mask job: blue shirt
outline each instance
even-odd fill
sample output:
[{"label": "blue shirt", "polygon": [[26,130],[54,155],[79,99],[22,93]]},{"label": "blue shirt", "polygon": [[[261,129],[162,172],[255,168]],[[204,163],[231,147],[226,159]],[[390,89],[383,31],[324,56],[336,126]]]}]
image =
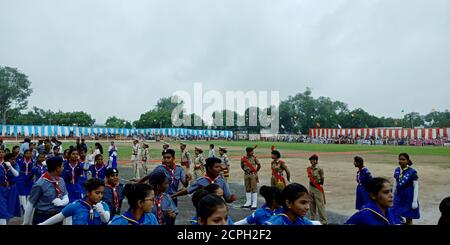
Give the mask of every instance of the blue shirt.
[{"label": "blue shirt", "polygon": [[170,223],[168,215],[167,214],[168,211],[171,211],[177,214],[178,214],[178,210],[175,204],[172,199],[167,193],[163,193],[163,195],[161,196],[155,196],[155,201],[153,206],[152,213],[156,216],[154,217],[158,217],[158,209],[157,205],[161,198],[162,221],[163,222],[159,224],[167,224],[168,220]]},{"label": "blue shirt", "polygon": [[297,217],[297,219],[293,222],[289,219],[287,215],[284,212],[273,216],[268,220],[265,223],[264,221],[264,225],[312,225],[312,223],[308,218],[304,217]]},{"label": "blue shirt", "polygon": [[[32,203],[36,210],[47,212],[59,212],[62,207],[53,206],[55,205],[51,202],[57,197],[57,193],[54,184],[48,181],[41,177],[34,184],[31,190],[29,197],[29,202]],[[65,185],[64,179],[59,177],[59,184],[61,191],[61,199],[65,195],[67,195],[67,191]],[[54,181],[55,179],[53,176],[52,178]]]},{"label": "blue shirt", "polygon": [[272,216],[283,213],[283,208],[280,207],[275,210],[271,210],[265,203],[264,205],[257,209],[251,215],[246,218],[247,223],[250,224],[262,225],[265,222],[269,220]]},{"label": "blue shirt", "polygon": [[347,220],[345,224],[356,225],[393,225],[400,224],[400,222],[393,210],[394,209],[388,208],[386,211],[386,215],[384,215],[379,207],[373,201],[369,201],[360,211],[356,213]]},{"label": "blue shirt", "polygon": [[225,199],[228,199],[231,195],[228,185],[225,181],[221,176],[218,176],[215,180],[211,181],[211,180],[205,177],[201,177],[192,183],[191,184],[187,189],[188,193],[191,194],[197,190],[202,187],[208,186],[210,184],[214,183],[218,185],[219,187],[223,189]]},{"label": "blue shirt", "polygon": [[[78,200],[69,204],[63,208],[61,213],[66,217],[72,217],[72,225],[101,225],[102,223],[100,216],[100,213],[87,203],[83,200]],[[104,202],[102,202],[102,205],[105,211],[106,212],[110,211],[108,205]],[[92,219],[90,216],[90,211],[92,208],[93,214]]]},{"label": "blue shirt", "polygon": [[115,187],[116,193],[117,191],[118,201],[118,209],[116,210],[114,203],[114,193],[113,188],[109,186],[105,186],[104,192],[102,200],[108,204],[110,210],[111,216],[112,217],[117,214],[120,214],[121,209],[123,200],[124,199],[123,192],[124,185],[120,183],[119,184],[119,185]]},{"label": "blue shirt", "polygon": [[158,223],[157,219],[154,214],[150,213],[145,213],[141,218],[139,221],[135,220],[132,214],[128,211],[122,215],[118,215],[114,216],[112,220],[109,224],[110,225],[158,225]]},{"label": "blue shirt", "polygon": [[34,164],[36,165],[32,168],[32,172],[34,176],[35,181],[37,181],[42,175],[43,174],[46,172],[47,172],[47,167],[41,164],[41,165]]},{"label": "blue shirt", "polygon": [[96,178],[104,180],[105,178],[107,168],[103,165],[100,168],[98,167],[94,164],[89,167],[89,170],[91,173],[92,178]]},{"label": "blue shirt", "polygon": [[171,171],[166,168],[165,165],[159,165],[154,169],[152,173],[157,171],[161,171],[164,172],[169,183],[169,187],[166,191],[166,193],[170,195],[175,194],[178,190],[180,182],[185,182],[185,179],[186,175],[184,170],[180,165],[176,165],[176,167],[174,171],[173,178],[172,177]]}]

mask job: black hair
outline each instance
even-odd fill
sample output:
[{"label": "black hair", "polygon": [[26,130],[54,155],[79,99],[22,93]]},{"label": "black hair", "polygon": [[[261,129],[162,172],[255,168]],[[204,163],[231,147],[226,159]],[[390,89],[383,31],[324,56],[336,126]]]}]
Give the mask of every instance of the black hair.
[{"label": "black hair", "polygon": [[38,140],[38,144],[42,144],[44,142],[41,138],[41,140]]},{"label": "black hair", "polygon": [[252,147],[246,147],[246,152],[249,153],[255,150],[254,149],[253,147]]},{"label": "black hair", "polygon": [[276,156],[277,158],[281,158],[281,155],[279,151],[277,150],[273,150],[271,153],[271,154]]},{"label": "black hair", "polygon": [[210,147],[213,148],[214,148],[214,144],[210,144]]},{"label": "black hair", "polygon": [[95,145],[99,150],[101,155],[102,153],[103,155],[103,149],[102,145],[98,142],[96,142]]},{"label": "black hair", "polygon": [[200,219],[204,221],[206,221],[208,217],[212,215],[218,208],[224,206],[226,207],[225,201],[221,198],[214,194],[209,194],[200,199],[198,203],[197,211],[197,215],[198,219]]},{"label": "black hair", "polygon": [[413,165],[413,163],[410,159],[409,155],[406,153],[400,153],[399,156],[399,158],[402,156],[406,158],[407,161],[408,159],[408,164],[409,166]]},{"label": "black hair", "polygon": [[15,157],[13,153],[7,153],[6,155],[5,153],[4,160],[5,162],[9,161]]},{"label": "black hair", "polygon": [[97,178],[92,178],[88,180],[84,183],[84,186],[87,192],[90,192],[97,189],[102,186],[105,186],[105,181]]},{"label": "black hair", "polygon": [[390,183],[388,179],[380,177],[377,177],[373,178],[368,182],[366,187],[368,192],[373,195],[377,195],[380,191],[385,183]]},{"label": "black hair", "polygon": [[306,194],[308,194],[308,190],[303,185],[296,183],[292,183],[288,185],[287,185],[283,190],[278,201],[278,203],[286,209],[287,209],[287,207],[286,200],[287,200],[292,203],[293,202],[302,196]]},{"label": "black hair", "polygon": [[441,217],[439,218],[438,225],[450,225],[450,196],[445,198],[440,202],[439,209],[441,213]]},{"label": "black hair", "polygon": [[96,161],[101,157],[103,157],[102,154],[97,154],[96,156],[95,154],[94,161]]},{"label": "black hair", "polygon": [[220,158],[210,157],[205,160],[206,163],[205,164],[206,171],[209,172],[209,169],[213,168],[216,163],[220,163],[219,164],[222,162]]},{"label": "black hair", "polygon": [[150,194],[153,190],[154,189],[152,185],[146,184],[138,184],[130,183],[125,185],[123,191],[123,195],[127,198],[129,206],[133,209],[137,208],[137,203],[140,199],[141,200],[143,201],[146,197],[150,195]]},{"label": "black hair", "polygon": [[217,190],[222,187],[220,187],[220,186],[214,183],[210,184],[204,187],[205,190],[212,194],[214,194],[216,191]]},{"label": "black hair", "polygon": [[29,138],[25,138],[24,140],[24,144],[26,142],[30,143],[31,141],[31,139]]},{"label": "black hair", "polygon": [[48,172],[52,172],[54,171],[59,167],[63,165],[63,159],[60,157],[52,157],[47,160],[46,161],[47,168]]},{"label": "black hair", "polygon": [[76,151],[78,152],[79,151],[75,148],[73,148],[69,149],[67,150],[67,148],[64,152],[64,155],[66,151],[68,151],[68,158],[70,158],[72,153]]},{"label": "black hair", "polygon": [[28,149],[24,150],[23,156],[24,155],[28,152],[32,152]]},{"label": "black hair", "polygon": [[200,188],[196,190],[192,196],[192,203],[195,209],[197,209],[199,201],[205,196],[211,193],[203,188]]},{"label": "black hair", "polygon": [[364,163],[364,162],[363,158],[359,156],[355,156],[354,158],[354,162],[355,162],[359,165],[363,165]]},{"label": "black hair", "polygon": [[16,149],[20,148],[20,146],[16,145],[14,147],[13,145],[12,151],[14,151]]},{"label": "black hair", "polygon": [[165,149],[167,150],[163,150],[162,153],[163,157],[165,154],[169,154],[173,157],[175,157],[175,151],[172,149]]},{"label": "black hair", "polygon": [[166,178],[166,176],[164,172],[160,171],[153,171],[149,176],[149,182],[152,186],[156,187],[158,185],[162,185],[164,182]]},{"label": "black hair", "polygon": [[264,197],[266,204],[270,205],[273,202],[279,200],[281,195],[281,191],[279,188],[270,186],[263,185],[260,189],[260,194]]}]

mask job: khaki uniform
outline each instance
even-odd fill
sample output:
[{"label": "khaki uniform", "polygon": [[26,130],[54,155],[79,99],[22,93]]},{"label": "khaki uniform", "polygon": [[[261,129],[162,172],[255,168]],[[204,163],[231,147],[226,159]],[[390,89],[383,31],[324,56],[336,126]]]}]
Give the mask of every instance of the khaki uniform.
[{"label": "khaki uniform", "polygon": [[194,180],[196,180],[204,176],[205,174],[205,168],[204,166],[206,162],[205,163],[205,159],[202,154],[198,154],[195,159],[194,162],[194,171],[193,169],[194,175]]},{"label": "khaki uniform", "polygon": [[138,179],[140,178],[139,169],[139,165],[138,167],[139,161],[139,156],[138,158],[139,148],[139,144],[134,145],[133,143],[132,147],[132,151],[131,160],[133,169],[134,177],[134,178]]},{"label": "khaki uniform", "polygon": [[[282,190],[286,185],[286,179],[283,175],[284,171],[286,170],[285,163],[285,162],[279,159],[277,160],[273,160],[271,163],[272,176],[271,177],[271,185],[272,187],[276,187]],[[280,175],[282,179],[277,179],[279,178],[275,177],[274,172],[278,173],[278,175]]]},{"label": "khaki uniform", "polygon": [[141,152],[141,159],[142,165],[145,175],[149,174],[148,173],[148,163],[150,159],[149,148],[143,148]]},{"label": "khaki uniform", "polygon": [[190,168],[191,158],[189,151],[186,149],[184,149],[181,154],[181,165],[184,169],[186,173],[189,173]]},{"label": "khaki uniform", "polygon": [[220,158],[222,162],[222,170],[220,174],[224,179],[227,183],[229,178],[230,172],[230,168],[231,164],[229,159],[225,153],[224,154],[220,156]]},{"label": "khaki uniform", "polygon": [[[317,217],[320,216],[320,222],[323,224],[327,224],[327,215],[325,205],[325,198],[324,193],[322,193],[319,189],[315,187],[311,181],[310,182],[310,194],[311,198],[310,209],[310,216],[311,220],[316,220]],[[316,165],[312,170],[313,176],[314,178],[321,187],[323,184],[324,178],[324,174],[323,169]]]},{"label": "khaki uniform", "polygon": [[[258,178],[256,174],[249,168],[243,160],[241,160],[241,167],[244,172],[244,180],[245,188],[247,193],[249,192],[253,193],[257,192],[257,186]],[[255,157],[249,157],[245,156],[255,169],[257,169],[259,165],[260,166],[259,160]]]}]

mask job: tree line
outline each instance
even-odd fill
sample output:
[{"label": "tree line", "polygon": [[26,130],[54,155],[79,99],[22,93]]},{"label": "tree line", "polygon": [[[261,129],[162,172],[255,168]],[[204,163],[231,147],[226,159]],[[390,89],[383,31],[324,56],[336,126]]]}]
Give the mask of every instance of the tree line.
[{"label": "tree line", "polygon": [[[250,116],[257,116],[261,113],[272,114],[272,110],[279,110],[280,133],[307,133],[309,128],[361,128],[384,127],[450,127],[450,112],[446,110],[442,112],[433,110],[425,115],[415,112],[405,114],[403,118],[379,117],[372,115],[361,108],[351,110],[346,103],[339,101],[334,101],[328,97],[321,96],[316,98],[312,96],[311,88],[306,88],[306,90],[282,100],[278,108],[259,108],[251,107],[246,109],[243,116],[234,111],[217,111],[212,114],[214,121],[213,125],[207,125],[200,116],[193,114],[186,115],[182,114],[178,115],[179,118],[188,118],[192,123],[196,121],[201,123],[197,126],[182,126],[186,128],[196,129],[208,127],[221,130],[245,131],[258,134],[263,127],[257,120],[256,125],[250,126]],[[60,111],[56,112],[35,107],[27,111],[28,99],[32,92],[31,83],[26,75],[15,68],[0,66],[0,112],[2,124],[45,125],[81,126],[88,127],[95,125],[95,119],[89,114],[83,111],[65,112]],[[104,126],[115,128],[172,128],[172,111],[178,106],[183,105],[183,101],[174,102],[173,97],[162,97],[157,103],[153,109],[141,114],[138,120],[132,122],[115,116],[110,116],[106,121]],[[232,116],[233,126],[227,126],[226,121],[227,113]],[[237,125],[237,121],[244,121],[245,125]]]}]

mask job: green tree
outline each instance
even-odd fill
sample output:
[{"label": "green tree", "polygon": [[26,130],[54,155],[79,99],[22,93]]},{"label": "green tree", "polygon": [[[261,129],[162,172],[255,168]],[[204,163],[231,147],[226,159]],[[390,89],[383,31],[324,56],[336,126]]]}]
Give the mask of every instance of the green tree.
[{"label": "green tree", "polygon": [[130,122],[125,120],[125,119],[118,118],[114,116],[110,117],[108,117],[105,123],[105,127],[114,128],[131,128],[132,126]]},{"label": "green tree", "polygon": [[12,110],[21,110],[26,108],[28,102],[27,99],[31,94],[32,90],[30,87],[31,83],[26,75],[22,73],[15,68],[7,67],[0,67],[0,112],[2,124],[6,124],[8,116],[8,112]]}]

